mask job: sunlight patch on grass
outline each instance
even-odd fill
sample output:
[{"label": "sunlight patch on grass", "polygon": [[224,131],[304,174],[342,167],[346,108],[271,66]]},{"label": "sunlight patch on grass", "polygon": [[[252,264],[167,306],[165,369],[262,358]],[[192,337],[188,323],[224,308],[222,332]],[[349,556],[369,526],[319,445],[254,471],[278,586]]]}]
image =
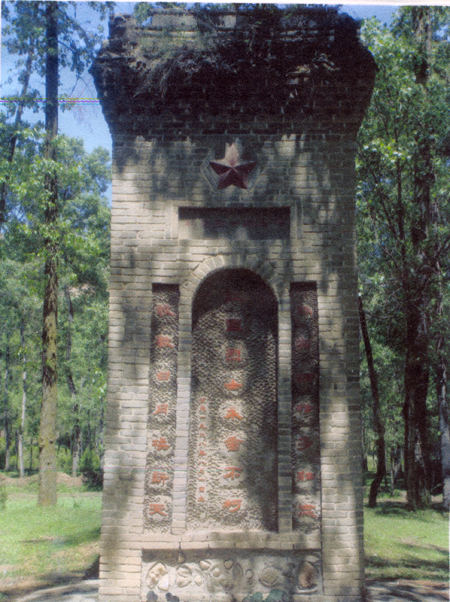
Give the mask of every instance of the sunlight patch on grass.
[{"label": "sunlight patch on grass", "polygon": [[448,545],[449,535],[448,514],[442,511],[432,510],[424,510],[414,513],[410,512],[403,506],[394,502],[381,502],[376,509],[365,508],[365,536],[366,574],[367,578],[386,579],[410,579],[448,581],[449,557]]}]

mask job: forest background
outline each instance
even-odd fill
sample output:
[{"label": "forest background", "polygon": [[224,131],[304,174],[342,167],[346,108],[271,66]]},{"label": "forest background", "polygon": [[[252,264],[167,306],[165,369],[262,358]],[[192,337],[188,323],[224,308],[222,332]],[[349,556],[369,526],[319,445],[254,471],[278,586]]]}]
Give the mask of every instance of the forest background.
[{"label": "forest background", "polygon": [[[97,15],[90,24],[80,20],[80,2],[2,2],[3,45],[14,67],[10,74],[2,70],[3,87],[0,117],[0,469],[6,473],[31,474],[44,465],[43,414],[54,424],[53,460],[47,466],[76,475],[81,471],[92,486],[101,486],[107,359],[110,186],[111,174],[109,151],[91,146],[86,150],[82,140],[57,132],[57,119],[63,108],[88,119],[70,99],[84,89],[88,68],[105,32],[100,29],[113,5],[102,2],[81,2]],[[433,495],[440,494],[447,509],[450,501],[450,447],[447,386],[450,228],[449,224],[450,166],[450,9],[443,7],[404,7],[397,10],[389,26],[368,18],[361,25],[361,36],[375,57],[379,69],[372,103],[358,137],[357,170],[357,212],[360,276],[361,380],[364,409],[363,455],[365,468],[377,472],[370,491],[369,505],[375,505],[381,486],[393,496],[396,488],[405,489],[411,511],[429,504]],[[141,23],[147,22],[149,3],[131,6]],[[48,316],[53,315],[55,350],[49,354]],[[265,9],[267,18],[278,11],[274,4]],[[54,503],[56,496],[40,497],[40,503]],[[51,487],[42,476],[43,489]],[[70,89],[65,79],[71,72]]]}]

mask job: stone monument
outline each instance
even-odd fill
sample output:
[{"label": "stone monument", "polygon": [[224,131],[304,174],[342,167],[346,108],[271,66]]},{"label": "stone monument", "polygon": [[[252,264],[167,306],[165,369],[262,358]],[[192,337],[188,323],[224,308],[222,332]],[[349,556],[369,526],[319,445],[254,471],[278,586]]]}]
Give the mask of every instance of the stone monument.
[{"label": "stone monument", "polygon": [[357,23],[333,8],[303,8],[269,21],[256,10],[202,14],[170,9],[155,13],[149,26],[141,27],[128,15],[111,20],[109,41],[99,53],[92,71],[113,140],[113,203],[112,207],[108,408],[106,422],[100,597],[104,601],[233,602],[361,602],[364,594],[364,571],[360,409],[358,391],[358,331],[354,180],[355,138],[371,96],[375,72],[374,60],[358,39]]}]

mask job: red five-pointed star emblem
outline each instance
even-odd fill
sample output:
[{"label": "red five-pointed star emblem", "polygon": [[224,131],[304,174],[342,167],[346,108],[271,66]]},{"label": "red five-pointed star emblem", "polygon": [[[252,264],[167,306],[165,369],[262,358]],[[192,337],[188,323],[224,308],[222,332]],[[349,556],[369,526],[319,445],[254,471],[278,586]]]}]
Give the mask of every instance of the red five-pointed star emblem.
[{"label": "red five-pointed star emblem", "polygon": [[218,189],[222,189],[232,185],[245,189],[247,189],[247,177],[256,165],[256,161],[240,162],[239,151],[236,144],[234,143],[230,145],[227,145],[224,158],[216,162],[211,160],[210,164],[211,168],[219,175],[218,185]]}]

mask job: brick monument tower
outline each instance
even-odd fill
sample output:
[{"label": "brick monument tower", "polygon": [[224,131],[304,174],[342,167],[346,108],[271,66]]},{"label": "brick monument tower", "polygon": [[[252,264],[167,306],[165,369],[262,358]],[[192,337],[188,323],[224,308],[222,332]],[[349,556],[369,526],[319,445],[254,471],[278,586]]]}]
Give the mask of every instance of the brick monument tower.
[{"label": "brick monument tower", "polygon": [[376,64],[358,39],[357,23],[332,8],[299,8],[286,14],[271,7],[224,12],[156,11],[149,25],[141,28],[129,15],[112,19],[109,39],[91,68],[113,140],[113,201],[112,210],[108,410],[106,424],[100,597],[107,602],[290,602],[362,602],[364,590],[363,524],[358,357],[357,274],[355,251],[354,142],[373,89]]}]

